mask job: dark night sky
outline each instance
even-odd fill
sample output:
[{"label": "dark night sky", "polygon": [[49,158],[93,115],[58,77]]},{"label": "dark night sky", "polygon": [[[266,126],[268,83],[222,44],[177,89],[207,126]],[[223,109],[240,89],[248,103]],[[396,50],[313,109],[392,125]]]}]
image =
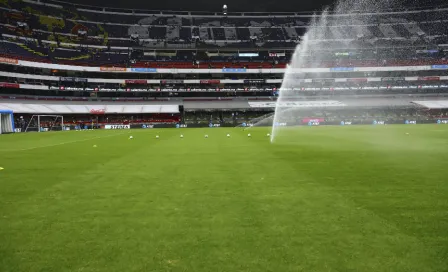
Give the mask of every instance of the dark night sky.
[{"label": "dark night sky", "polygon": [[[230,12],[252,11],[253,12],[293,12],[316,11],[320,11],[323,7],[334,4],[337,0],[218,0],[132,0],[64,0],[68,2],[87,5],[91,5],[107,7],[155,10],[171,10],[194,11],[208,11],[219,12],[223,4],[227,4]],[[407,6],[411,7],[416,6],[447,6],[448,0],[399,0],[408,2]]]}]

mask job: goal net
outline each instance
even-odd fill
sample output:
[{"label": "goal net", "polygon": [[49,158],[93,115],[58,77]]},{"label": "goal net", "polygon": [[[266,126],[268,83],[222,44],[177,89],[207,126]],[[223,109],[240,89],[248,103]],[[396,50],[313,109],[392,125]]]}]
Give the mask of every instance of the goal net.
[{"label": "goal net", "polygon": [[39,132],[56,131],[60,131],[64,130],[64,121],[63,116],[59,115],[33,115],[30,119],[25,129],[25,132],[31,132],[29,131]]},{"label": "goal net", "polygon": [[0,134],[9,133],[13,133],[15,128],[14,129],[14,124],[13,113],[14,112],[5,110],[6,111],[0,110]]}]

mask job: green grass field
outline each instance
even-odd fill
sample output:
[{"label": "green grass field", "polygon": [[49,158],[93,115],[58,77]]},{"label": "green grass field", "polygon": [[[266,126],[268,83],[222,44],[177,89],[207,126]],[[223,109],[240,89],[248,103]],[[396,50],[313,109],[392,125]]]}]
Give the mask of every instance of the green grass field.
[{"label": "green grass field", "polygon": [[251,138],[241,129],[176,129],[154,130],[59,132],[0,135],[0,191],[0,271],[102,271],[106,272],[151,271],[230,271],[305,271],[402,272],[448,271],[448,126],[426,125],[402,126],[305,127],[282,130],[275,144],[270,144],[266,128],[250,128]]}]

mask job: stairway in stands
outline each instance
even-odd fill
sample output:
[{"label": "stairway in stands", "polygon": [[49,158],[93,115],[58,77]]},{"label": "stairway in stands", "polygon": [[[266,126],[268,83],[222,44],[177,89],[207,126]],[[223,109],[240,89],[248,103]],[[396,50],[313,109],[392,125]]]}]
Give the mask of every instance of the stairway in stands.
[{"label": "stairway in stands", "polygon": [[41,52],[35,50],[31,48],[24,44],[20,44],[22,43],[18,44],[17,45],[26,50],[36,55],[43,57],[47,57],[48,55]]}]

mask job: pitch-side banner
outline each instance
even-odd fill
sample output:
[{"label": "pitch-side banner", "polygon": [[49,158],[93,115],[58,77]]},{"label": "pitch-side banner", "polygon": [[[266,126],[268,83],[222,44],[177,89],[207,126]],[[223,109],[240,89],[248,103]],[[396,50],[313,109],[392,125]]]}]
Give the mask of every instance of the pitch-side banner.
[{"label": "pitch-side banner", "polygon": [[183,80],[179,80],[175,79],[177,80],[160,80],[160,83],[164,85],[175,84],[183,84],[184,82]]},{"label": "pitch-side banner", "polygon": [[[421,85],[397,86],[390,85],[386,86],[356,86],[346,87],[348,86],[340,87],[308,87],[286,88],[281,89],[275,88],[258,88],[254,87],[248,88],[151,88],[147,89],[125,88],[114,89],[110,88],[91,88],[56,86],[50,86],[48,90],[73,91],[100,92],[260,92],[283,91],[344,91],[351,90],[349,91],[364,90],[385,90],[383,91],[399,89],[407,90],[422,89],[448,89],[448,85]],[[0,87],[11,88],[19,88],[19,84],[7,83],[0,83]],[[27,89],[24,86],[23,89]]]},{"label": "pitch-side banner", "polygon": [[220,80],[211,79],[209,80],[200,80],[200,84],[220,84]]},{"label": "pitch-side banner", "polygon": [[145,80],[131,79],[128,79],[124,81],[126,82],[124,83],[129,84],[147,84],[148,82],[149,81]]},{"label": "pitch-side banner", "polygon": [[329,71],[336,72],[346,72],[353,71],[356,69],[353,67],[334,67],[329,69],[331,70]]},{"label": "pitch-side banner", "polygon": [[[158,79],[116,79],[94,78],[64,77],[49,76],[33,74],[16,73],[0,71],[0,76],[14,78],[37,79],[52,81],[71,82],[111,83],[125,84],[160,84],[161,82],[174,83],[177,81],[162,80]],[[356,78],[305,78],[307,79],[299,78],[298,73],[294,77],[295,83],[322,83],[345,82],[375,82],[388,81],[392,82],[397,81],[444,81],[448,80],[448,76],[426,76],[420,77],[416,76],[408,77],[401,77],[397,78],[393,77],[385,78],[378,77]],[[258,83],[282,83],[282,79],[278,78],[278,79],[224,79],[208,79],[202,80],[188,79],[179,81],[180,83],[191,84],[218,84],[222,83],[227,84]]]},{"label": "pitch-side banner", "polygon": [[335,82],[335,79],[333,78],[320,78],[316,79],[311,79],[311,82],[314,83],[331,83]]},{"label": "pitch-side banner", "polygon": [[89,80],[86,78],[70,77],[60,77],[59,80],[65,82],[86,82]]},{"label": "pitch-side banner", "polygon": [[18,60],[16,59],[1,57],[0,58],[0,63],[14,64],[18,64]]},{"label": "pitch-side banner", "polygon": [[122,67],[100,67],[100,71],[105,72],[126,72],[127,70],[126,68]]},{"label": "pitch-side banner", "polygon": [[[231,73],[254,73],[252,74],[267,73],[269,74],[274,73],[281,74],[285,72],[286,68],[256,69],[234,68],[212,69],[186,69],[138,68],[110,67],[96,67],[84,66],[66,65],[50,63],[35,62],[22,60],[18,60],[11,58],[3,58],[0,62],[8,64],[39,68],[65,70],[78,71],[101,72],[113,72],[117,73],[128,72],[151,73],[158,73],[177,74],[181,73],[190,74]],[[409,71],[432,70],[448,70],[448,65],[423,65],[419,66],[395,66],[373,67],[344,67],[322,68],[299,68],[291,69],[291,73],[311,73],[334,72],[343,72],[358,71],[362,72],[375,71]]]},{"label": "pitch-side banner", "polygon": [[311,117],[307,118],[303,118],[302,121],[303,124],[308,124],[310,122],[317,123],[321,123],[325,121],[325,119],[323,118],[314,118]]},{"label": "pitch-side banner", "polygon": [[[155,68],[129,68],[130,70],[130,72],[147,73],[156,73],[157,71],[157,69]],[[128,69],[127,71],[129,71]]]},{"label": "pitch-side banner", "polygon": [[365,82],[369,81],[369,78],[348,78],[347,77],[346,82]]},{"label": "pitch-side banner", "polygon": [[418,80],[421,81],[439,81],[440,79],[440,77],[438,76],[428,76],[424,77],[418,77]]},{"label": "pitch-side banner", "polygon": [[244,84],[263,84],[265,83],[265,79],[245,79],[244,82]]},{"label": "pitch-side banner", "polygon": [[271,57],[284,57],[285,55],[285,53],[283,52],[278,53],[276,52],[270,52],[269,55]]},{"label": "pitch-side banner", "polygon": [[4,82],[0,82],[0,88],[20,88],[20,84],[12,83]]},{"label": "pitch-side banner", "polygon": [[130,125],[105,125],[105,127],[103,128],[108,129],[130,129]]}]

